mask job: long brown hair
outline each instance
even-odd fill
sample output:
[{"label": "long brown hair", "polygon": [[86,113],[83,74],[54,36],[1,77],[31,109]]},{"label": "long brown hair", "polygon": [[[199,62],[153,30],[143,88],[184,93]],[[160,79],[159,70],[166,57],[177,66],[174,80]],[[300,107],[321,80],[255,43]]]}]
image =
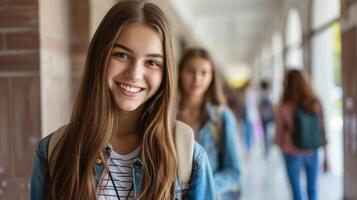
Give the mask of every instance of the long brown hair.
[{"label": "long brown hair", "polygon": [[141,191],[138,199],[174,199],[177,164],[176,154],[172,138],[172,132],[174,120],[173,114],[176,82],[173,64],[171,40],[167,20],[164,14],[156,5],[135,0],[121,1],[112,7],[105,16],[95,33],[91,41],[87,55],[84,73],[79,92],[74,107],[70,121],[60,142],[55,147],[50,162],[50,167],[52,171],[51,184],[49,194],[51,199],[61,199],[65,200],[72,199],[85,200],[98,198],[93,174],[95,162],[98,158],[104,159],[103,150],[113,133],[117,118],[116,111],[117,107],[111,96],[106,79],[107,73],[107,65],[110,52],[119,33],[126,24],[139,23],[151,26],[160,35],[164,49],[164,77],[161,85],[156,94],[145,103],[143,112],[139,121],[143,141],[141,154],[142,164],[142,172]]},{"label": "long brown hair", "polygon": [[[210,63],[212,70],[212,80],[210,85],[206,93],[204,98],[205,98],[204,102],[206,103],[210,103],[214,105],[219,105],[226,104],[226,100],[223,92],[223,88],[216,66],[207,50],[206,50],[202,48],[192,48],[185,51],[179,63],[179,85],[178,83],[179,89],[179,93],[181,97],[182,97],[184,93],[181,81],[181,78],[182,72],[185,66],[190,59],[197,58],[202,58],[206,60]],[[180,105],[181,101],[179,104]]]},{"label": "long brown hair", "polygon": [[305,109],[310,111],[314,111],[314,106],[317,101],[317,99],[312,87],[308,79],[306,74],[303,72],[295,69],[291,69],[286,72],[284,80],[284,86],[282,98],[282,102],[285,103],[291,103],[296,106],[301,106]]}]

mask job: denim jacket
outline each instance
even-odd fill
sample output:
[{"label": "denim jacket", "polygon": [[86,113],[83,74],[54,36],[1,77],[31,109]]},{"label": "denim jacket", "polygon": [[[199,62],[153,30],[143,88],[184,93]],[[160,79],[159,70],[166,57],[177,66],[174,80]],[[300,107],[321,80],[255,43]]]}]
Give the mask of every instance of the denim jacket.
[{"label": "denim jacket", "polygon": [[[200,145],[195,142],[194,147],[192,169],[191,177],[188,186],[185,190],[181,189],[181,186],[179,178],[176,179],[175,199],[200,200],[211,200],[215,199],[214,187],[211,169],[209,163],[206,153]],[[51,134],[40,141],[37,146],[33,162],[31,182],[31,200],[41,200],[43,192],[45,179],[47,175],[49,165],[48,160],[48,146]],[[142,173],[141,169],[142,163],[139,156],[132,162],[134,193],[136,198],[140,192],[141,184],[141,177]],[[97,188],[104,171],[104,165],[101,163],[96,163],[94,169],[94,178]],[[111,149],[108,145],[104,151],[106,159],[110,159]]]},{"label": "denim jacket", "polygon": [[[241,189],[240,186],[240,164],[238,152],[238,146],[237,142],[238,136],[235,116],[229,108],[224,106],[218,108],[208,103],[207,109],[208,115],[208,119],[200,130],[196,134],[196,141],[206,150],[213,173],[215,188],[215,190],[219,195],[229,191]],[[217,120],[220,120],[221,128],[222,132],[217,134],[220,140],[220,144],[217,144],[218,140],[213,133]],[[217,108],[219,112],[217,113]]]}]

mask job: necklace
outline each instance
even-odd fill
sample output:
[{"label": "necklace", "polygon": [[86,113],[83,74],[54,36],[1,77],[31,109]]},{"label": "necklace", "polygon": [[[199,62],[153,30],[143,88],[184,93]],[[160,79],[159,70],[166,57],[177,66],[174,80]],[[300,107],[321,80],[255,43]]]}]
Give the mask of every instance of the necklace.
[{"label": "necklace", "polygon": [[[114,181],[111,173],[109,169],[108,172],[109,170],[109,176],[113,185],[116,195],[118,198],[118,200],[120,200],[119,192],[118,191]],[[132,183],[130,188],[129,192],[128,192],[126,197],[125,200],[128,200],[130,194],[133,189],[133,183]]]}]

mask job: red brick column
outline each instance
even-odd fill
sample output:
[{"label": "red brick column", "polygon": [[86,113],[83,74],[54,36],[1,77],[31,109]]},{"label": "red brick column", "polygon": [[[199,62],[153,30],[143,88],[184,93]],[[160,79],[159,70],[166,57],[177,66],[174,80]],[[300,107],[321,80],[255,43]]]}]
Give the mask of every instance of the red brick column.
[{"label": "red brick column", "polygon": [[38,0],[0,0],[0,199],[16,200],[29,199],[29,177],[31,173],[31,167],[34,148],[40,137],[40,96],[39,55],[39,28]]},{"label": "red brick column", "polygon": [[72,94],[74,98],[78,91],[78,89],[82,75],[82,71],[84,67],[90,37],[89,34],[89,4],[88,0],[71,0],[70,11],[71,20],[70,27],[70,47],[72,80]]}]

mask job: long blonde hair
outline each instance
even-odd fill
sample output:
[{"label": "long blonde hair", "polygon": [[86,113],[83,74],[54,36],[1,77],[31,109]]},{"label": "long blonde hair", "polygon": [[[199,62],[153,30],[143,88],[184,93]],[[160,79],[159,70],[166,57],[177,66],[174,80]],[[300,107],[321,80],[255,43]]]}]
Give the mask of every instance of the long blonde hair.
[{"label": "long blonde hair", "polygon": [[139,23],[151,26],[160,35],[164,49],[164,77],[161,85],[156,94],[145,103],[143,112],[138,124],[142,134],[142,150],[141,154],[142,164],[142,174],[141,189],[138,199],[156,199],[163,200],[174,198],[177,166],[176,154],[172,137],[174,118],[173,114],[176,83],[172,54],[171,40],[167,20],[164,14],[155,4],[134,0],[121,1],[111,8],[102,21],[91,41],[87,55],[84,74],[72,114],[71,119],[60,142],[55,147],[50,162],[52,173],[48,194],[50,199],[60,199],[66,200],[70,199],[85,200],[98,198],[93,174],[95,162],[98,158],[104,159],[103,150],[113,133],[117,118],[116,111],[117,107],[111,96],[106,79],[109,54],[120,31],[126,24]]}]

